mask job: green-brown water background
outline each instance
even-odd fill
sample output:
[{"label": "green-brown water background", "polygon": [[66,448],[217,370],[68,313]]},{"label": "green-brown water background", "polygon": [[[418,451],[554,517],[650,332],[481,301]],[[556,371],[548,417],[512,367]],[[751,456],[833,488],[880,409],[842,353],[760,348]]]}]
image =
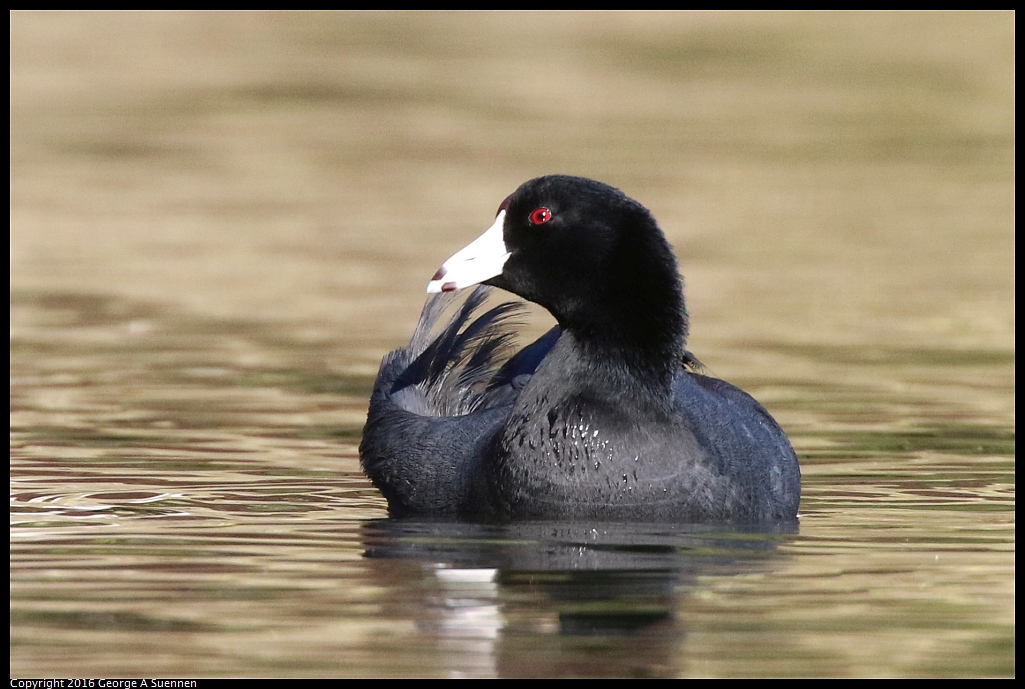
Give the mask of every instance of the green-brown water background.
[{"label": "green-brown water background", "polygon": [[[11,676],[365,676],[636,675],[1009,676],[1015,673],[1014,496],[1015,350],[1014,290],[1015,17],[1013,13],[13,13],[11,19]],[[690,347],[712,372],[754,393],[787,429],[803,463],[801,530],[754,570],[702,568],[668,597],[667,625],[659,635],[567,636],[565,601],[499,573],[462,596],[447,596],[427,563],[365,557],[386,505],[360,474],[356,447],[379,357],[408,339],[438,263],[487,227],[499,202],[527,178],[554,172],[591,176],[619,187],[652,209],[679,255],[692,319]],[[452,632],[452,611],[468,609],[479,617]]]}]

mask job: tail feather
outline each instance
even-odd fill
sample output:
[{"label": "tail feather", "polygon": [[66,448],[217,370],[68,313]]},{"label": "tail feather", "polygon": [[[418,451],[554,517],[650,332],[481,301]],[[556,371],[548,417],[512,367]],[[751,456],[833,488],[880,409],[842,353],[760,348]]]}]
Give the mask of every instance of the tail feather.
[{"label": "tail feather", "polygon": [[[383,363],[377,386],[384,386],[397,404],[410,411],[429,416],[459,416],[487,406],[492,397],[489,386],[497,371],[511,358],[515,339],[516,317],[523,312],[523,304],[506,301],[479,314],[492,288],[481,286],[474,289],[465,300],[443,324],[439,325],[452,303],[452,294],[443,294],[432,297],[426,304],[408,347],[394,352]],[[387,368],[395,375],[394,384],[382,379]]]}]

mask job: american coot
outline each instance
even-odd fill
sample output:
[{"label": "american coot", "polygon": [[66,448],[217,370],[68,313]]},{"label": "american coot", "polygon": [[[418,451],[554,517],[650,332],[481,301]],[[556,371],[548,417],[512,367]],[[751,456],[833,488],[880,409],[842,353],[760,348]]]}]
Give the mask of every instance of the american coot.
[{"label": "american coot", "polygon": [[447,323],[441,324],[445,295],[435,296],[427,305],[409,346],[386,355],[376,380],[360,450],[364,471],[387,499],[392,516],[443,516],[477,520],[565,519],[749,523],[794,521],[800,499],[800,472],[796,456],[785,434],[760,403],[736,387],[692,371],[695,361],[685,349],[688,321],[676,259],[650,211],[615,188],[589,179],[557,175],[527,181],[500,205],[495,222],[483,235],[446,261],[427,286],[428,293],[451,292],[480,283],[500,288],[547,308],[559,325],[511,357],[513,305],[504,304],[481,313],[487,289],[478,287]]}]

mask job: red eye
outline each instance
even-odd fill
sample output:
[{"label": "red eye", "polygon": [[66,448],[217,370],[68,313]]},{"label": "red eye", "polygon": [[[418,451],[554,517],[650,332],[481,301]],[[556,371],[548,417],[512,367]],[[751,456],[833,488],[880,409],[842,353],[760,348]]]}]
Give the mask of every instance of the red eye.
[{"label": "red eye", "polygon": [[539,225],[548,222],[553,216],[552,211],[546,207],[540,207],[531,212],[529,219],[532,224]]}]

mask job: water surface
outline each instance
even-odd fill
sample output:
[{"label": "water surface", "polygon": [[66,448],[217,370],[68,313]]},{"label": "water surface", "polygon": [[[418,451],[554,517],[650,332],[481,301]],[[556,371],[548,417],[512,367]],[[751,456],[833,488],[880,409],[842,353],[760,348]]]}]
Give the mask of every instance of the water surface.
[{"label": "water surface", "polygon": [[[11,676],[1014,676],[1014,533],[1014,14],[771,14],[15,13],[11,15]],[[524,180],[551,171],[592,176],[620,187],[653,209],[680,257],[692,320],[690,348],[716,374],[755,394],[786,428],[801,459],[804,481],[799,531],[778,533],[663,525],[533,523],[501,526],[387,520],[385,502],[360,473],[356,449],[377,362],[412,333],[427,281],[441,261],[489,225],[498,203]],[[537,313],[531,333],[551,322]]]}]

